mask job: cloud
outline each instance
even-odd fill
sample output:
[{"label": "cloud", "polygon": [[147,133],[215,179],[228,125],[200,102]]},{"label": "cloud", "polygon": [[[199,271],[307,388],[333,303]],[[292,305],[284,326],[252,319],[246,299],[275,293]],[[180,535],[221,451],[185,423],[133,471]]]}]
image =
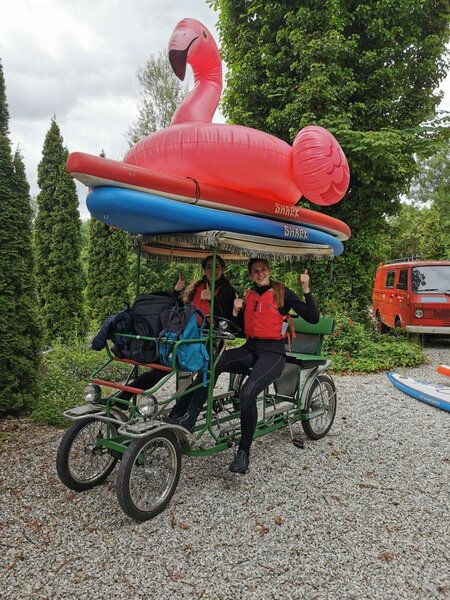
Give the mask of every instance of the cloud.
[{"label": "cloud", "polygon": [[[10,117],[10,130],[13,147],[19,146],[24,156],[27,175],[33,196],[38,193],[37,172],[44,140],[54,114],[69,151],[82,151],[98,155],[102,150],[111,158],[121,159],[128,148],[126,133],[137,116],[138,104],[141,90],[136,74],[152,54],[165,50],[170,35],[176,22],[188,15],[197,18],[212,30],[217,17],[202,0],[134,0],[39,0],[15,0],[2,15],[0,22],[0,52],[5,78]],[[85,207],[86,189],[81,184],[78,188],[82,218],[89,216]]]}]

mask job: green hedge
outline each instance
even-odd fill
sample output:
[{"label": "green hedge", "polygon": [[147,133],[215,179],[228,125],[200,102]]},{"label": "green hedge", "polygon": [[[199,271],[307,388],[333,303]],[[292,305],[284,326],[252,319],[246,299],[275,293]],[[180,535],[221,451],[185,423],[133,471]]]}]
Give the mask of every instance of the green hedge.
[{"label": "green hedge", "polygon": [[[44,354],[42,365],[43,373],[40,396],[32,405],[31,416],[35,421],[57,426],[67,425],[69,421],[63,417],[63,412],[68,409],[84,403],[82,394],[83,388],[92,373],[107,357],[105,352],[96,352],[81,345],[72,346],[57,344],[52,350]],[[120,380],[126,374],[130,367],[116,362],[108,366],[102,373],[102,377]]]}]

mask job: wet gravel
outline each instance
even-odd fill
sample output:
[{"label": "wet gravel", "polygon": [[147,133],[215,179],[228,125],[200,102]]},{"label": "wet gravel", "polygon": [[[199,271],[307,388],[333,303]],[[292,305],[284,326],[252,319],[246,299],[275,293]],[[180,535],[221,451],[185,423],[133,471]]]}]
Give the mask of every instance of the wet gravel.
[{"label": "wet gravel", "polygon": [[[396,390],[383,374],[334,377],[338,392],[338,411],[331,433],[321,441],[305,440],[304,450],[291,444],[287,428],[259,439],[252,445],[251,470],[244,477],[227,472],[232,450],[204,458],[184,458],[180,482],[168,509],[151,521],[137,524],[122,513],[116,498],[114,472],[105,485],[80,494],[68,490],[58,481],[54,458],[63,431],[35,425],[26,420],[0,422],[0,458],[1,598],[10,599],[194,598],[208,600],[248,599],[442,599],[450,597],[449,475],[450,469],[450,414],[417,401]],[[434,370],[439,363],[450,363],[450,344],[438,340],[426,346],[428,365],[398,371],[419,379],[449,384]]]}]

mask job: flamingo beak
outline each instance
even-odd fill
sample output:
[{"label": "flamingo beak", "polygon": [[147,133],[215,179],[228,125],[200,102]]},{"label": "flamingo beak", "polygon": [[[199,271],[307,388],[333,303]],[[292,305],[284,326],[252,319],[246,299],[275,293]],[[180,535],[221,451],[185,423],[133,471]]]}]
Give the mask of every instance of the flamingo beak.
[{"label": "flamingo beak", "polygon": [[198,38],[196,35],[190,42],[186,49],[181,49],[171,48],[169,51],[169,61],[174,72],[177,77],[182,81],[184,80],[186,71],[187,59],[189,51],[192,45]]}]

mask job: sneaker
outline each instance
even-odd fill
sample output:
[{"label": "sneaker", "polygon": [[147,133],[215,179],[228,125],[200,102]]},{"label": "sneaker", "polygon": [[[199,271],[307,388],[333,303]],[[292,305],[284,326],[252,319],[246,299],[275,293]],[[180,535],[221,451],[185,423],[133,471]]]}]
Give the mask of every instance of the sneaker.
[{"label": "sneaker", "polygon": [[243,450],[239,449],[235,458],[229,467],[229,471],[236,473],[245,474],[249,467],[249,454]]}]

